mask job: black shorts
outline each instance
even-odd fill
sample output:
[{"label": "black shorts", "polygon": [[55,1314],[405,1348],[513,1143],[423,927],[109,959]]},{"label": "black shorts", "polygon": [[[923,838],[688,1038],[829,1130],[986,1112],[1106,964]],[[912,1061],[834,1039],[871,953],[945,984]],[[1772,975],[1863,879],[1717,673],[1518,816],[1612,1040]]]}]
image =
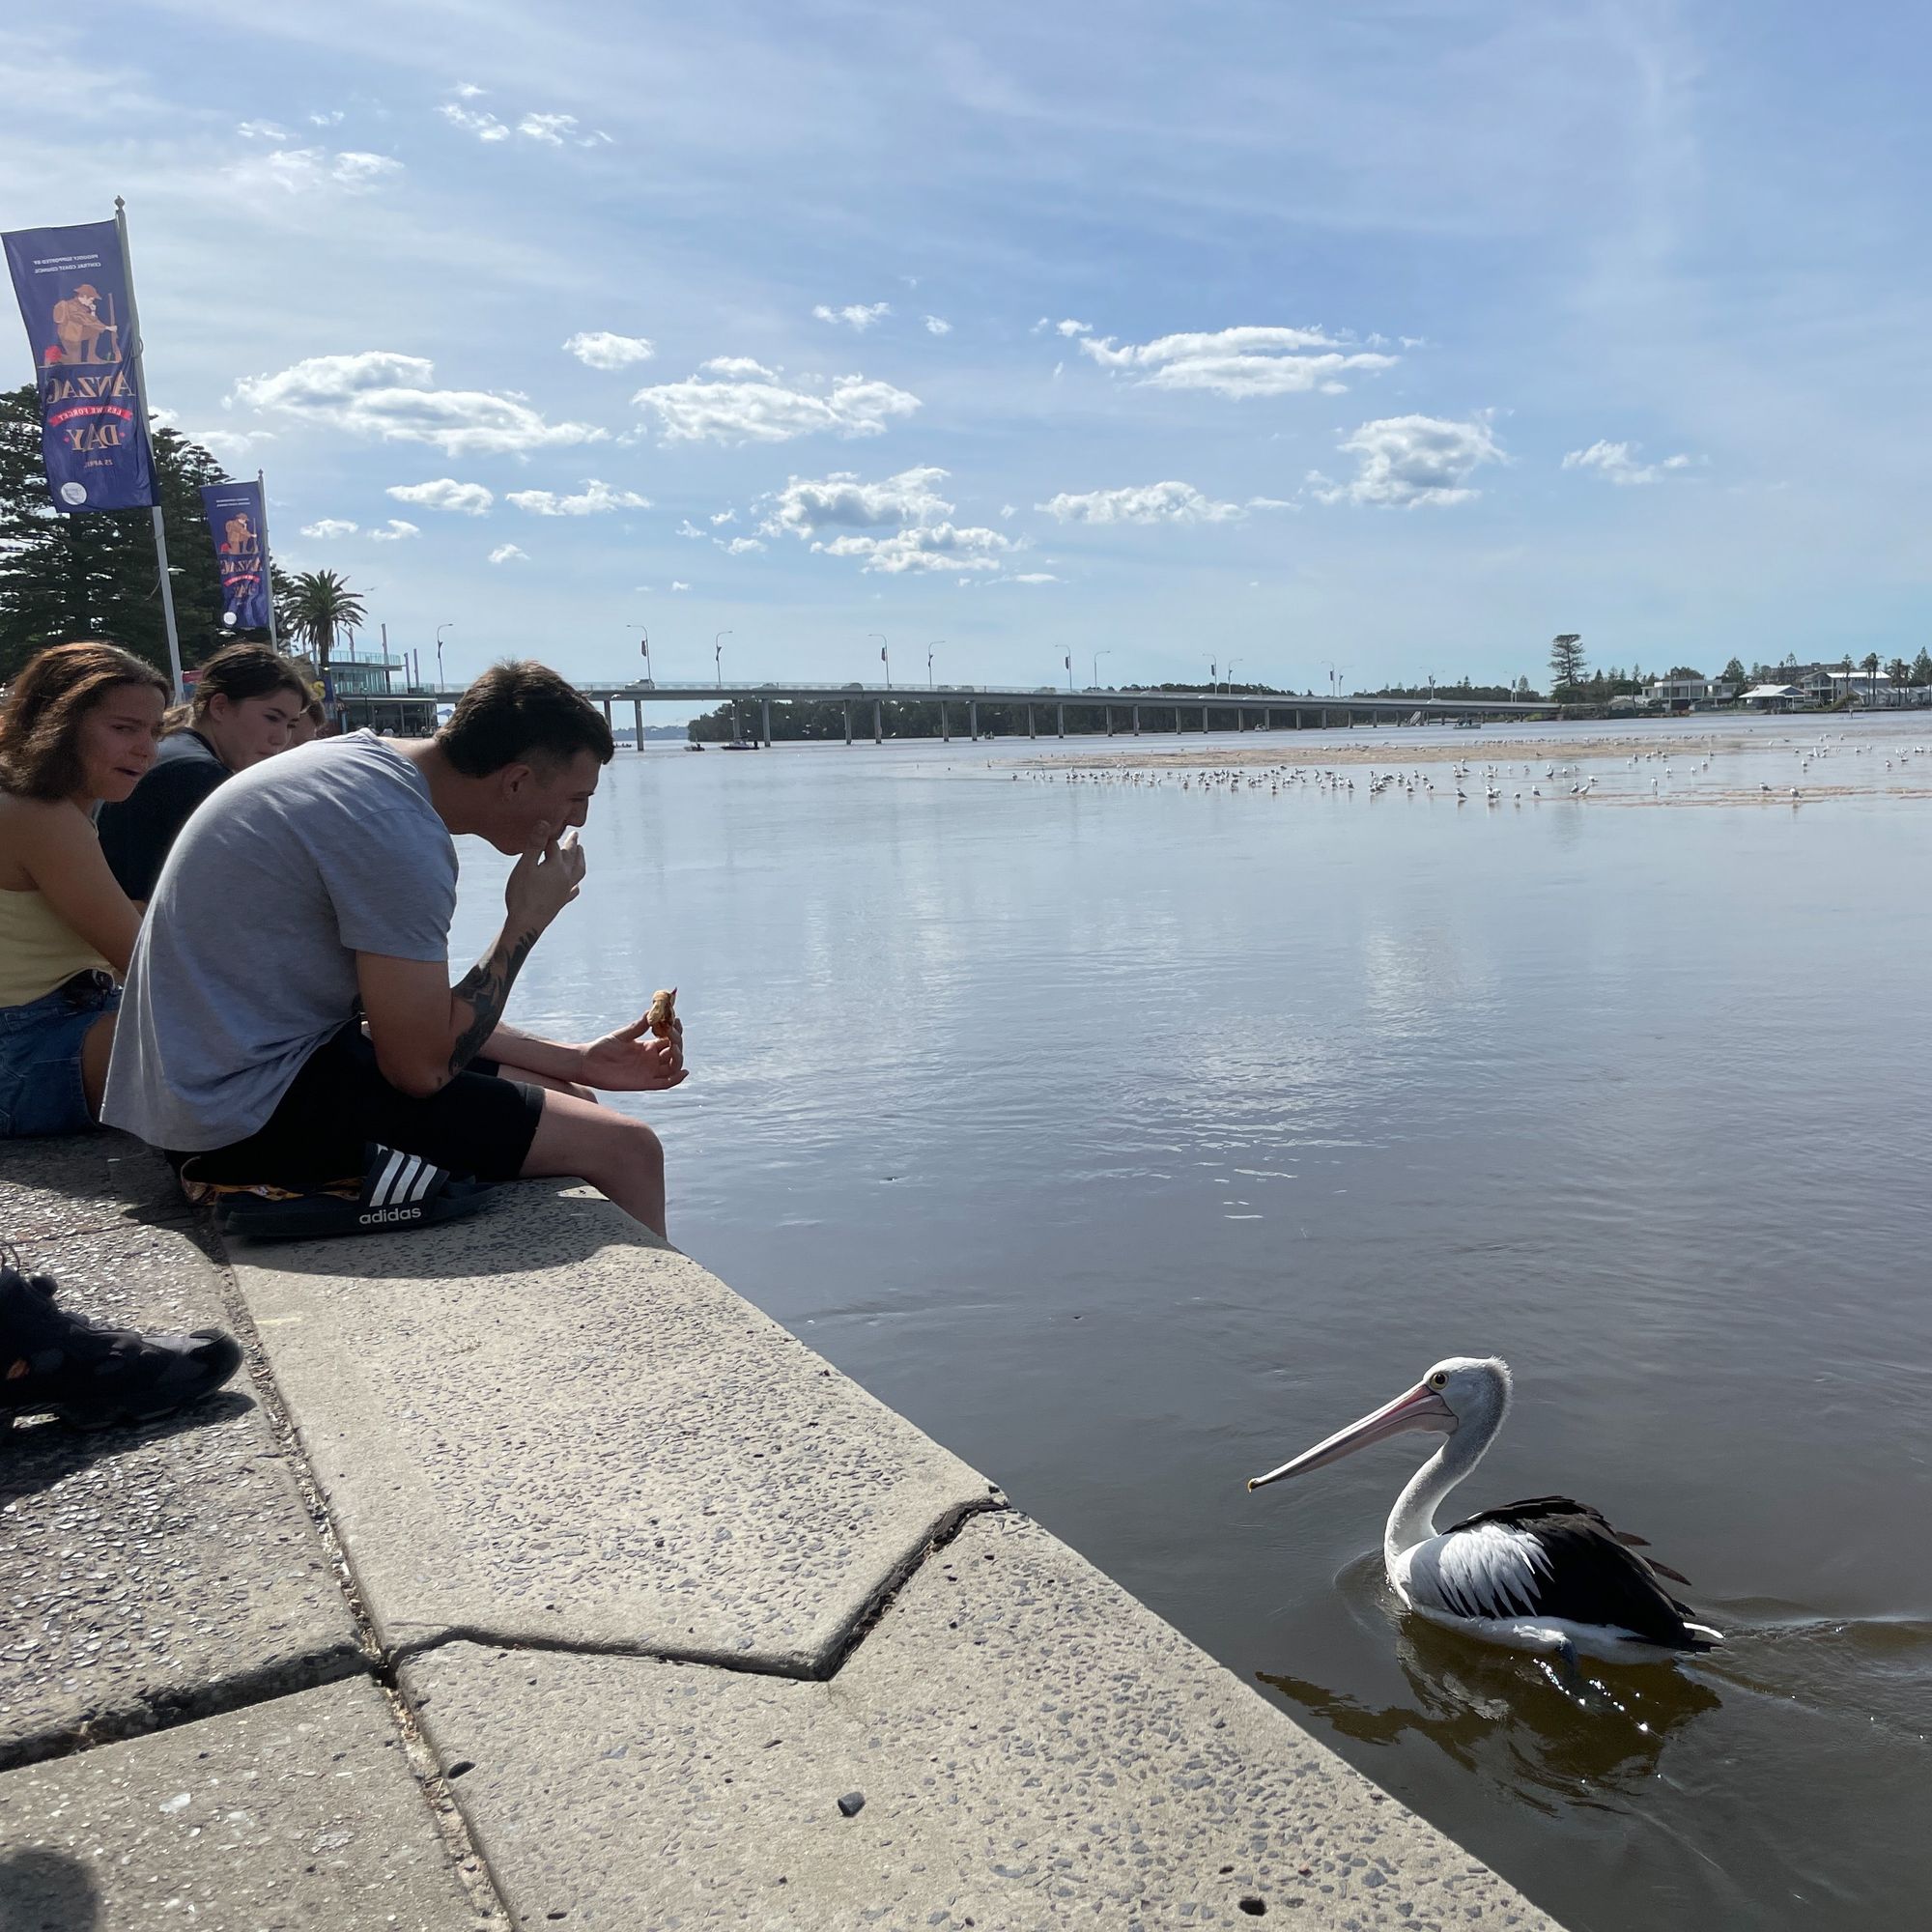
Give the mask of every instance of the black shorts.
[{"label": "black shorts", "polygon": [[197,1177],[212,1181],[298,1185],[360,1175],[367,1142],[419,1155],[457,1175],[497,1182],[519,1178],[544,1107],[541,1089],[498,1074],[496,1064],[479,1058],[429,1097],[412,1097],[390,1084],[378,1069],[375,1050],[357,1024],[351,1023],[325,1041],[304,1064],[267,1122],[255,1134],[227,1147],[196,1155],[171,1154],[176,1165],[194,1157]]}]

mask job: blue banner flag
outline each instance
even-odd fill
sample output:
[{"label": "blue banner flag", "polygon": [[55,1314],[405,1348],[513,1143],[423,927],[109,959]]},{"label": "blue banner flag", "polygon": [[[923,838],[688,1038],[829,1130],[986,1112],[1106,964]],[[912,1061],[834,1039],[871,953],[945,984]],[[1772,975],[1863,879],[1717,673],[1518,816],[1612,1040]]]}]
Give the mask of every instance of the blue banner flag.
[{"label": "blue banner flag", "polygon": [[270,624],[270,584],[261,483],[251,481],[202,486],[204,513],[214,546],[223,599],[223,623],[228,630],[266,629]]},{"label": "blue banner flag", "polygon": [[135,343],[128,324],[128,274],[114,220],[74,226],[13,232],[1,238],[34,355],[41,406],[43,453],[50,496],[58,510],[72,512],[148,507],[157,502],[154,467],[134,373]]}]

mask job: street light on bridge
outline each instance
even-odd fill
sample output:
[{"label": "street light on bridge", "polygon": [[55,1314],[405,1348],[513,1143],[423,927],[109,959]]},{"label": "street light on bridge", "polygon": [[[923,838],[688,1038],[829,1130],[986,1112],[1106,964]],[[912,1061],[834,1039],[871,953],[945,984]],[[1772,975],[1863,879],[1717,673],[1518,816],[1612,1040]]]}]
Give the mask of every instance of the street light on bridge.
[{"label": "street light on bridge", "polygon": [[947,639],[939,639],[929,642],[927,657],[929,689],[934,688],[933,665],[934,653],[937,647],[946,643]]},{"label": "street light on bridge", "polygon": [[445,688],[443,662],[442,633],[445,629],[454,628],[454,620],[450,620],[439,625],[436,630],[436,645],[439,680],[439,689]]},{"label": "street light on bridge", "polygon": [[1094,654],[1094,666],[1093,684],[1094,688],[1098,688],[1097,665],[1099,657],[1113,654],[1111,647],[1097,650]]},{"label": "street light on bridge", "polygon": [[888,641],[884,634],[868,634],[868,637],[877,639],[881,643],[882,648],[881,653],[882,663],[885,668],[885,682],[887,690],[891,688],[890,663]]},{"label": "street light on bridge", "polygon": [[727,629],[716,633],[714,639],[714,657],[718,687],[722,690],[722,637],[734,634],[731,630]]}]

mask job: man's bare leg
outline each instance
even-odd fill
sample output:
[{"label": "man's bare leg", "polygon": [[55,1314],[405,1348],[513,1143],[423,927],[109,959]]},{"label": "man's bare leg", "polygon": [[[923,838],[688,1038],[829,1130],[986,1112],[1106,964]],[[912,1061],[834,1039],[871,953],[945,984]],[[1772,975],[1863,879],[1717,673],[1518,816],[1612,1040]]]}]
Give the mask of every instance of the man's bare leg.
[{"label": "man's bare leg", "polygon": [[579,1176],[661,1237],[666,1235],[666,1191],[663,1148],[655,1132],[641,1122],[569,1094],[547,1091],[535,1136],[521,1170],[522,1178]]}]

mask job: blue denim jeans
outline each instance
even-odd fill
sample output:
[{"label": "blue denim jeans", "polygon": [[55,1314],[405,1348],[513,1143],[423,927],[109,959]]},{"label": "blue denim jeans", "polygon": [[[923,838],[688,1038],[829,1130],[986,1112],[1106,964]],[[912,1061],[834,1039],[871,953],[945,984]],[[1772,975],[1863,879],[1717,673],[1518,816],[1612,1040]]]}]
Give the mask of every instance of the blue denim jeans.
[{"label": "blue denim jeans", "polygon": [[80,1132],[96,1124],[84,1093],[81,1069],[82,1048],[86,1036],[101,1016],[117,1011],[122,992],[104,973],[80,974],[61,987],[24,1006],[0,1007],[0,1139]]}]

